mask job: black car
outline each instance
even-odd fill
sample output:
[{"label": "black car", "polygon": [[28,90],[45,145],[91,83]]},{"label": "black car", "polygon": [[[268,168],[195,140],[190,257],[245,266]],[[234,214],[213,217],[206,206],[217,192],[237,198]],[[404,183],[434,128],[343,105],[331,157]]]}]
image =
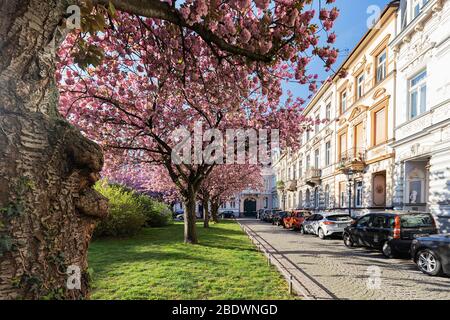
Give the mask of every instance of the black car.
[{"label": "black car", "polygon": [[344,243],[347,247],[360,246],[370,247],[380,249],[385,257],[392,257],[401,254],[409,254],[412,241],[417,238],[437,233],[437,229],[432,215],[428,213],[396,211],[386,211],[378,213],[371,213],[361,217],[356,220],[349,226],[345,228],[343,236]]},{"label": "black car", "polygon": [[283,226],[284,222],[283,223],[284,218],[288,215],[288,212],[284,211],[278,211],[274,213],[272,217],[272,224],[279,226]]},{"label": "black car", "polygon": [[450,234],[437,234],[425,237],[420,237],[412,241],[411,248],[411,256],[414,261],[422,272],[434,276],[444,273],[450,275]]},{"label": "black car", "polygon": [[222,219],[231,218],[235,218],[234,212],[232,211],[222,211],[224,212],[220,213],[220,215]]}]

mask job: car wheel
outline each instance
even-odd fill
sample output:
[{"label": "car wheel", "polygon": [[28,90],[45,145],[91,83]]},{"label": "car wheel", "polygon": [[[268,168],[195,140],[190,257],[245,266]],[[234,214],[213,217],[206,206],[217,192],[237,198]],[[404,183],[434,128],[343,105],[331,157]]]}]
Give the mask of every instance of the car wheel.
[{"label": "car wheel", "polygon": [[349,248],[354,247],[354,243],[352,239],[351,240],[351,236],[347,233],[344,233],[343,237],[344,245]]},{"label": "car wheel", "polygon": [[318,234],[319,238],[323,240],[326,237],[324,232],[322,228],[319,228],[318,230]]},{"label": "car wheel", "polygon": [[439,275],[441,272],[441,264],[437,255],[432,251],[428,249],[419,252],[417,255],[416,263],[419,269],[424,273],[433,276]]},{"label": "car wheel", "polygon": [[391,245],[388,241],[385,241],[382,246],[381,250],[383,254],[386,258],[393,258],[395,254],[393,249]]},{"label": "car wheel", "polygon": [[306,232],[303,226],[301,226],[300,231],[300,233],[304,235],[305,233],[306,235]]}]

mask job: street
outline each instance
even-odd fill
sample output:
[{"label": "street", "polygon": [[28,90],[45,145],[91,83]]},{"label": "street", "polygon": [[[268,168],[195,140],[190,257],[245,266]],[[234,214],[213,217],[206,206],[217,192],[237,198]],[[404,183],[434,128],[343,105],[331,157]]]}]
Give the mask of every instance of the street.
[{"label": "street", "polygon": [[[265,240],[273,253],[274,257],[281,257],[281,261],[287,261],[291,263],[305,275],[305,287],[309,287],[308,282],[313,286],[324,292],[328,299],[362,299],[366,300],[385,299],[403,300],[408,299],[450,299],[450,277],[431,277],[419,272],[411,260],[405,259],[385,259],[380,252],[363,248],[346,248],[341,239],[337,238],[322,240],[313,235],[302,235],[298,232],[284,229],[255,219],[239,219],[239,223],[253,231],[259,237]],[[292,269],[287,265],[285,269]]]}]

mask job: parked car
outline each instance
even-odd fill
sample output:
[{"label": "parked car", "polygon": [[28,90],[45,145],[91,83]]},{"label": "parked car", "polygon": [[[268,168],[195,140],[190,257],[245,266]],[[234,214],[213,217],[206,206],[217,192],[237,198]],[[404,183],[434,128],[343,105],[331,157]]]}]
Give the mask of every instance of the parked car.
[{"label": "parked car", "polygon": [[306,210],[294,210],[286,217],[285,217],[283,225],[284,227],[289,229],[292,228],[295,230],[300,230],[301,226],[305,219],[307,217],[311,216],[311,212]]},{"label": "parked car", "polygon": [[343,237],[344,243],[347,247],[358,246],[370,247],[380,249],[385,257],[392,257],[401,254],[409,254],[412,241],[416,238],[438,233],[433,217],[430,213],[409,212],[393,210],[384,212],[368,214],[357,219],[353,224],[346,228]]},{"label": "parked car", "polygon": [[412,241],[411,248],[411,257],[421,271],[426,274],[434,276],[444,273],[445,274],[450,275],[450,234],[438,234],[425,237],[420,237]]},{"label": "parked car", "polygon": [[271,210],[269,209],[263,209],[263,210],[260,216],[260,220],[265,221],[267,221],[268,215],[270,214]]},{"label": "parked car", "polygon": [[264,218],[263,220],[267,222],[271,222],[273,221],[273,217],[275,213],[282,211],[278,209],[266,209],[264,214]]},{"label": "parked car", "polygon": [[284,221],[285,217],[287,217],[289,213],[286,211],[278,211],[274,213],[272,219],[272,224],[277,225],[277,226],[284,225]]},{"label": "parked car", "polygon": [[337,235],[343,234],[345,228],[351,225],[353,220],[350,216],[346,214],[328,213],[317,213],[319,214],[314,214],[306,219],[302,224],[300,228],[301,233],[304,234],[306,233],[318,235],[320,239],[324,239],[328,236]]},{"label": "parked car", "polygon": [[235,218],[234,212],[232,211],[224,211],[220,213],[220,216],[222,219],[229,218],[227,219],[231,218]]}]

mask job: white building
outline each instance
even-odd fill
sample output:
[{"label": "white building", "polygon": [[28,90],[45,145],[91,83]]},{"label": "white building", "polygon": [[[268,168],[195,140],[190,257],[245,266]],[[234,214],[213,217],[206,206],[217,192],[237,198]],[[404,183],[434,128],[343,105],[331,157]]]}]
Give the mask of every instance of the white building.
[{"label": "white building", "polygon": [[397,35],[389,45],[396,54],[397,74],[396,87],[395,141],[391,144],[395,149],[394,207],[415,210],[430,211],[434,214],[442,230],[450,231],[450,103],[450,0],[403,0],[398,12]]}]

